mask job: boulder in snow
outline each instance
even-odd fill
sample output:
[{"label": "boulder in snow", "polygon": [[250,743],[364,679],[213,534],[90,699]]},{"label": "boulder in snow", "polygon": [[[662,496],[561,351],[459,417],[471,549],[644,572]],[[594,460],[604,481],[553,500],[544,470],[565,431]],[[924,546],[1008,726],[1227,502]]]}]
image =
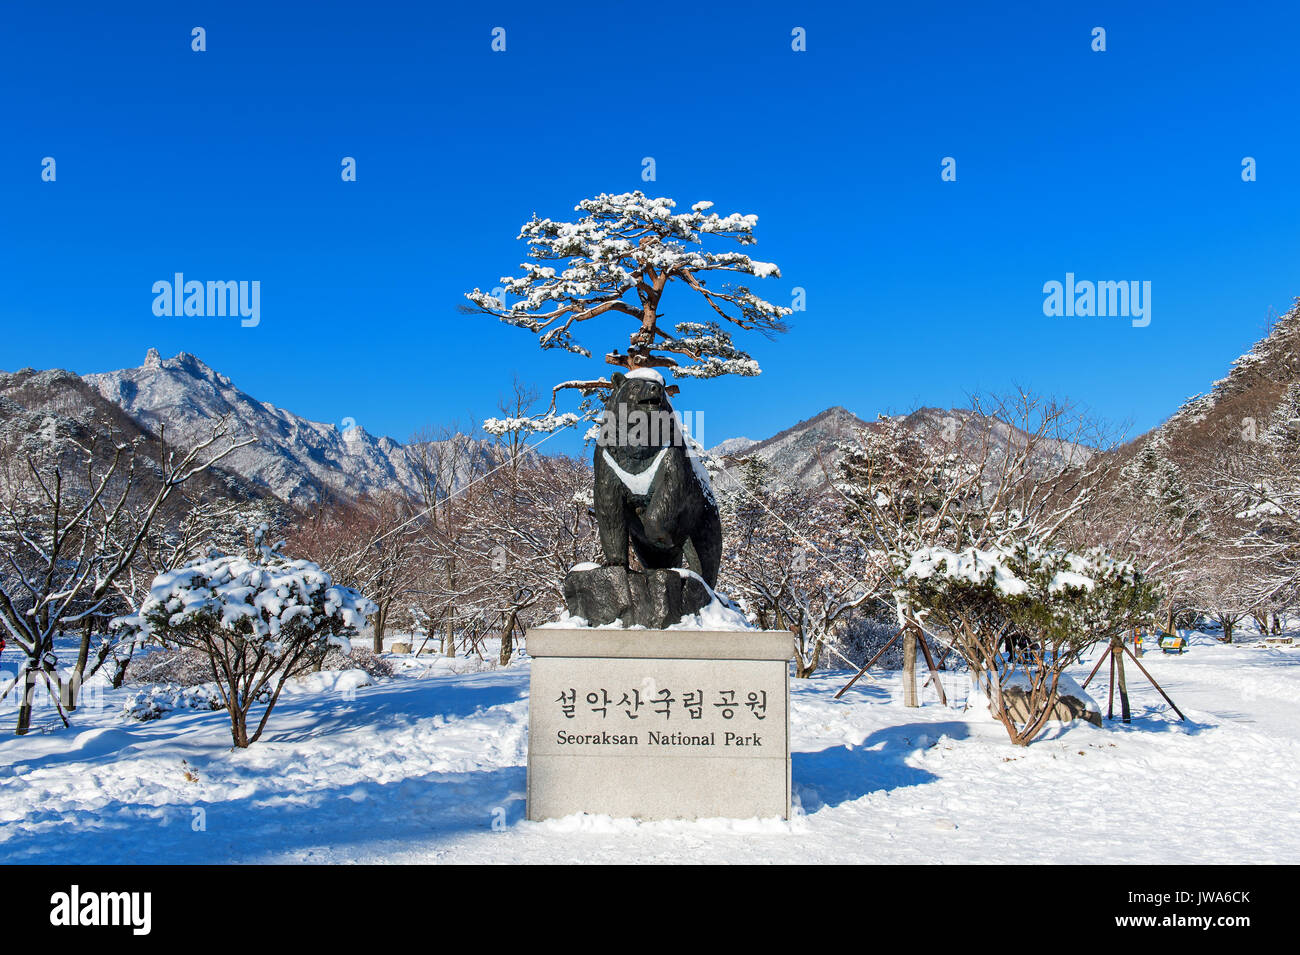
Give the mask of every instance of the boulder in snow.
[{"label": "boulder in snow", "polygon": [[[1057,696],[1050,707],[1049,720],[1069,723],[1079,719],[1099,727],[1103,725],[1099,708],[1089,695],[1073,680],[1062,674],[1057,685]],[[1027,683],[1018,672],[1002,685],[1002,696],[1008,713],[1013,720],[1022,724],[1029,720]]]}]

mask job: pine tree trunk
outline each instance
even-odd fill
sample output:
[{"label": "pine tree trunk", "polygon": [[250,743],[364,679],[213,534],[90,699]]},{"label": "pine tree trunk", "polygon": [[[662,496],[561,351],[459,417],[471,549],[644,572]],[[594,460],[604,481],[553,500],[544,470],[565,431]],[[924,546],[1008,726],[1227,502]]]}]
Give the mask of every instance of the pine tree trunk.
[{"label": "pine tree trunk", "polygon": [[[235,748],[246,748],[249,746],[246,721],[246,714],[240,711],[237,704],[232,703],[230,714],[232,729],[232,738]],[[238,700],[237,692],[231,696],[232,701]]]},{"label": "pine tree trunk", "polygon": [[88,658],[91,635],[91,624],[87,623],[83,631],[72,679],[69,681],[65,699],[65,708],[70,712],[75,711],[78,703],[79,688],[83,679]]},{"label": "pine tree trunk", "polygon": [[30,731],[32,712],[32,698],[34,690],[34,673],[29,670],[24,673],[23,685],[19,688],[21,693],[16,725],[15,734],[19,736],[25,735]]}]

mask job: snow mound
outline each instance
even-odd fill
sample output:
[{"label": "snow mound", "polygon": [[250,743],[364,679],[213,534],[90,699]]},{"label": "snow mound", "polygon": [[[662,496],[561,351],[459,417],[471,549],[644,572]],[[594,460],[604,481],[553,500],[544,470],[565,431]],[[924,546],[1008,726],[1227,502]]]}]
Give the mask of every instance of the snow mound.
[{"label": "snow mound", "polygon": [[375,681],[364,670],[357,668],[353,669],[315,672],[287,681],[282,691],[282,696],[306,695],[330,693],[349,693],[359,688],[372,685]]}]

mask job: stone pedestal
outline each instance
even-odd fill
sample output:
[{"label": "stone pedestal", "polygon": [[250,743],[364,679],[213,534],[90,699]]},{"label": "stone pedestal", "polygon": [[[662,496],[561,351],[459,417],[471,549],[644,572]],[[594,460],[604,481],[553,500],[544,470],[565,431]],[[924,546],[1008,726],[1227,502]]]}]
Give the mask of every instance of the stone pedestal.
[{"label": "stone pedestal", "polygon": [[789,661],[793,655],[793,636],[787,631],[701,632],[697,631],[533,629],[527,635],[527,650],[532,660],[530,684],[527,817],[534,821],[582,812],[651,820],[664,819],[790,817]]}]

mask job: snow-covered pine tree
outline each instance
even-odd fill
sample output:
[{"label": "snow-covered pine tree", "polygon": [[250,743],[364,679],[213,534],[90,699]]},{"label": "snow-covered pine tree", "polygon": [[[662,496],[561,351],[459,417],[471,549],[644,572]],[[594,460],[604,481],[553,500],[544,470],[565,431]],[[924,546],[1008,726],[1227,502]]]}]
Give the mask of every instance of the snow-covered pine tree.
[{"label": "snow-covered pine tree", "polygon": [[[152,640],[199,651],[206,657],[216,689],[229,715],[234,746],[244,749],[259,739],[287,681],[310,656],[324,654],[331,646],[351,654],[350,638],[368,630],[367,618],[378,613],[378,605],[351,588],[336,586],[319,565],[306,560],[291,560],[259,536],[249,554],[232,556],[213,554],[157,576],[138,613],[114,620],[109,626],[134,638]],[[266,705],[252,733],[248,724],[250,709],[258,702]]]},{"label": "snow-covered pine tree", "polygon": [[[678,378],[710,378],[728,374],[755,376],[761,372],[756,359],[732,341],[734,328],[771,336],[786,329],[784,320],[793,310],[764,300],[743,283],[708,285],[713,276],[765,278],[780,277],[776,264],[755,260],[739,250],[705,248],[705,240],[724,240],[744,246],[755,244],[756,215],[733,213],[723,217],[711,211],[713,202],[696,202],[688,212],[678,213],[673,199],[649,197],[638,191],[584,199],[574,209],[583,215],[572,223],[533,216],[518,235],[529,244],[529,262],[521,263],[522,275],[503,277],[497,290],[467,292],[468,311],[488,314],[536,334],[542,349],[559,349],[589,357],[593,353],[575,337],[580,325],[609,314],[622,316],[630,328],[626,353],[615,348],[604,356],[605,363],[624,369],[665,368]],[[612,387],[608,378],[565,381],[553,387],[550,408],[541,416],[485,422],[486,430],[547,432],[577,423],[578,415],[555,413],[556,396],[561,389],[576,389],[585,397],[583,412],[595,414],[589,398]],[[696,291],[713,313],[708,321],[680,321],[671,329],[661,328],[663,296],[674,283]]]},{"label": "snow-covered pine tree", "polygon": [[[976,685],[986,690],[993,715],[1002,722],[1014,744],[1028,745],[1050,719],[1066,668],[1092,647],[1145,623],[1160,601],[1160,590],[1132,565],[1097,549],[1082,553],[1038,546],[1023,539],[1013,543],[955,551],[940,547],[927,547],[896,557],[897,587],[906,594],[909,608],[945,633],[968,665]],[[1024,711],[1015,713],[1004,695],[1014,687],[1023,693]],[[1020,650],[1010,653],[1009,638],[1019,638]]]}]

